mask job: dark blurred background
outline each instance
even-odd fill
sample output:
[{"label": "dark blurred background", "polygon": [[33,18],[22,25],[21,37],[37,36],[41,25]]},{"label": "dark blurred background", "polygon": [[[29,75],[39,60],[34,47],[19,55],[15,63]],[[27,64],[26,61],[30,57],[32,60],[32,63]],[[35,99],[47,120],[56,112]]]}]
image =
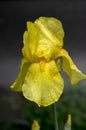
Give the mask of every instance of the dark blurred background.
[{"label": "dark blurred background", "polygon": [[[19,71],[20,62],[22,57],[21,50],[23,46],[23,34],[26,29],[26,22],[29,21],[33,21],[37,18],[41,16],[48,16],[55,17],[62,21],[65,32],[64,44],[64,48],[69,51],[69,53],[74,61],[80,70],[81,69],[85,74],[86,72],[86,1],[84,0],[27,0],[23,1],[20,0],[16,1],[0,1],[0,117],[1,125],[1,129],[6,129],[8,128],[3,128],[3,123],[4,121],[8,122],[7,121],[11,122],[13,120],[17,119],[21,120],[22,116],[22,111],[24,106],[24,102],[26,102],[26,101],[22,96],[22,94],[17,93],[10,90],[9,86],[13,83],[16,78]],[[83,97],[83,101],[84,107],[85,110],[84,115],[86,115],[86,109],[85,100],[84,100],[86,97]],[[80,83],[85,85],[86,81],[82,81],[82,83]],[[80,94],[78,94],[78,98],[77,96],[78,102],[79,100]],[[86,118],[84,116],[84,122],[86,122]],[[85,87],[80,88],[85,90]],[[80,109],[81,113],[83,110]],[[86,91],[83,92],[86,94]],[[76,104],[77,100],[75,103]],[[83,118],[83,113],[82,116]]]}]

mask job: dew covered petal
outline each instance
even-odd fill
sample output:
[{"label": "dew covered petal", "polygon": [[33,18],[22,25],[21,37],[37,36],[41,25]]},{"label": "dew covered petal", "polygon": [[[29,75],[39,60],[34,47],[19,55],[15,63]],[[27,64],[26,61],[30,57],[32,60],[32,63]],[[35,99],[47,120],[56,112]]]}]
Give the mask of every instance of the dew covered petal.
[{"label": "dew covered petal", "polygon": [[55,59],[56,57],[57,51],[62,48],[63,44],[64,32],[62,25],[62,23],[58,19],[50,17],[41,17],[37,19],[33,22],[28,21],[27,24],[27,31],[24,32],[23,39],[24,46],[22,50],[22,52],[24,56],[25,57],[31,62],[39,62],[42,58],[46,60],[47,61],[52,60],[50,59]]},{"label": "dew covered petal", "polygon": [[58,56],[62,56],[62,66],[63,70],[67,73],[70,78],[71,84],[75,84],[79,82],[81,80],[86,78],[86,75],[81,72],[74,63],[66,50],[62,49],[60,50],[62,51],[60,51]]},{"label": "dew covered petal", "polygon": [[64,86],[64,82],[62,77],[61,76],[59,72],[59,66],[58,68],[55,62],[56,61],[51,61],[46,63],[41,64],[39,63],[35,63],[31,64],[31,65],[28,70],[27,75],[26,75],[24,83],[22,87],[23,95],[29,100],[33,101],[39,105],[40,106],[47,106],[57,101],[61,95],[63,91]]},{"label": "dew covered petal", "polygon": [[28,68],[30,64],[29,61],[28,63],[26,59],[22,59],[21,66],[20,67],[20,71],[16,80],[10,87],[12,89],[18,91],[22,91],[22,85],[27,72]]}]

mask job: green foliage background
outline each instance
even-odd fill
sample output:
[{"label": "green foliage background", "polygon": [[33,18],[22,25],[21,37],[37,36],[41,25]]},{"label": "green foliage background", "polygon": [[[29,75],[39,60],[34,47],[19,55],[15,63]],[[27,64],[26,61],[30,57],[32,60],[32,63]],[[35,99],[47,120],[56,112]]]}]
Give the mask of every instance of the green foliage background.
[{"label": "green foliage background", "polygon": [[[15,93],[12,95],[13,94],[9,95],[8,93],[8,97],[5,95],[3,96],[5,97],[1,97],[0,102],[0,106],[2,102],[2,104],[3,108],[1,112],[1,107],[0,110],[1,114],[4,110],[5,113],[5,110],[9,109],[9,107],[7,108],[5,108],[5,104],[4,103],[4,107],[3,104],[7,98],[10,101],[11,99],[11,109],[14,109],[15,107],[19,108],[16,110],[15,108],[15,111],[11,110],[10,111],[8,110],[8,116],[1,118],[0,119],[0,129],[3,130],[31,130],[31,126],[34,119],[38,121],[41,127],[41,130],[54,130],[54,120],[53,109],[52,105],[47,107],[39,107],[34,103],[27,100],[22,96],[23,95],[18,93],[18,94]],[[72,116],[72,130],[85,130],[86,128],[86,90],[85,85],[80,84],[71,86],[73,85],[66,84],[65,86],[66,86],[63,94],[58,102],[56,103],[57,107],[58,118],[58,122],[60,130],[64,130],[64,127],[63,127],[66,121],[68,113],[69,115],[69,112]],[[10,117],[10,113],[13,117],[13,113],[11,113],[12,112],[14,112],[14,117],[16,112],[18,116],[19,117],[17,117],[13,119]],[[8,105],[9,105],[9,101],[8,103]]]}]

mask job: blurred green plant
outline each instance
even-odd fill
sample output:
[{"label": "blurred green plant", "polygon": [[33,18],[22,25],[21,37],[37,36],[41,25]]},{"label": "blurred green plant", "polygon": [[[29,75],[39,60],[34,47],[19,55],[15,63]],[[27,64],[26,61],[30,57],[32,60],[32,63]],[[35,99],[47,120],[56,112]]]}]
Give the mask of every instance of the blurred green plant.
[{"label": "blurred green plant", "polygon": [[[7,95],[7,99],[5,94],[5,96],[4,103],[5,101],[8,105],[10,99],[13,98],[13,103],[14,105],[16,101],[16,105],[18,105],[20,110],[22,109],[22,116],[21,120],[17,119],[11,122],[6,120],[9,117],[4,117],[3,122],[1,118],[0,119],[0,129],[3,130],[31,130],[31,126],[33,122],[34,119],[38,121],[40,125],[41,129],[42,130],[46,129],[47,130],[54,130],[54,123],[53,110],[52,106],[46,107],[40,107],[40,108],[35,104],[34,103],[27,100],[23,97],[19,95],[14,95],[16,96],[10,95],[12,96]],[[59,129],[61,130],[65,129],[62,127],[64,126],[67,119],[68,112],[69,113],[70,113],[72,117],[72,130],[85,130],[86,128],[86,86],[82,84],[79,84],[71,86],[71,85],[66,83],[65,86],[66,86],[63,94],[58,102],[57,104],[56,102],[56,108],[58,113],[58,117]],[[0,98],[0,102],[1,103],[3,107],[3,104],[1,102],[3,102],[3,98]],[[20,101],[21,103],[19,107],[19,105]],[[6,110],[6,106],[5,104],[5,108]],[[9,110],[8,113],[10,114]],[[12,111],[11,108],[10,111]],[[16,111],[17,113],[17,110]]]}]

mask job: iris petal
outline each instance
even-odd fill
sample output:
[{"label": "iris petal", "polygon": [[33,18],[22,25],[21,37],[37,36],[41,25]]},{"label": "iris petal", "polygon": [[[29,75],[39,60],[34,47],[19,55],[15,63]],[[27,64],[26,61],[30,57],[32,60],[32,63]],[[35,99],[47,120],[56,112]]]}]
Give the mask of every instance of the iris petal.
[{"label": "iris petal", "polygon": [[11,87],[11,89],[18,91],[22,91],[22,85],[27,72],[28,68],[30,64],[29,61],[28,63],[26,59],[23,59],[21,65],[20,71],[16,80],[10,87]]},{"label": "iris petal", "polygon": [[81,80],[86,78],[86,75],[81,72],[74,63],[66,50],[62,49],[60,50],[62,51],[60,51],[58,56],[62,56],[62,66],[63,70],[67,73],[70,78],[71,84],[75,84],[79,82]]},{"label": "iris petal", "polygon": [[41,17],[37,19],[36,19],[34,23],[30,22],[27,22],[27,31],[24,32],[23,38],[24,46],[22,50],[22,52],[24,56],[25,57],[31,62],[38,62],[43,58],[48,61],[56,58],[57,51],[62,48],[63,44],[64,32],[62,25],[62,24],[58,19],[50,17],[51,18],[47,17]]},{"label": "iris petal", "polygon": [[63,93],[64,83],[63,79],[60,74],[59,71],[59,66],[58,68],[55,62],[56,61],[49,61],[51,62],[44,63],[40,65],[39,63],[34,63],[30,65],[32,66],[30,66],[26,75],[24,83],[22,87],[23,94],[27,99],[35,102],[40,106],[42,105],[43,106],[47,106],[53,103],[58,100],[62,93]]}]

